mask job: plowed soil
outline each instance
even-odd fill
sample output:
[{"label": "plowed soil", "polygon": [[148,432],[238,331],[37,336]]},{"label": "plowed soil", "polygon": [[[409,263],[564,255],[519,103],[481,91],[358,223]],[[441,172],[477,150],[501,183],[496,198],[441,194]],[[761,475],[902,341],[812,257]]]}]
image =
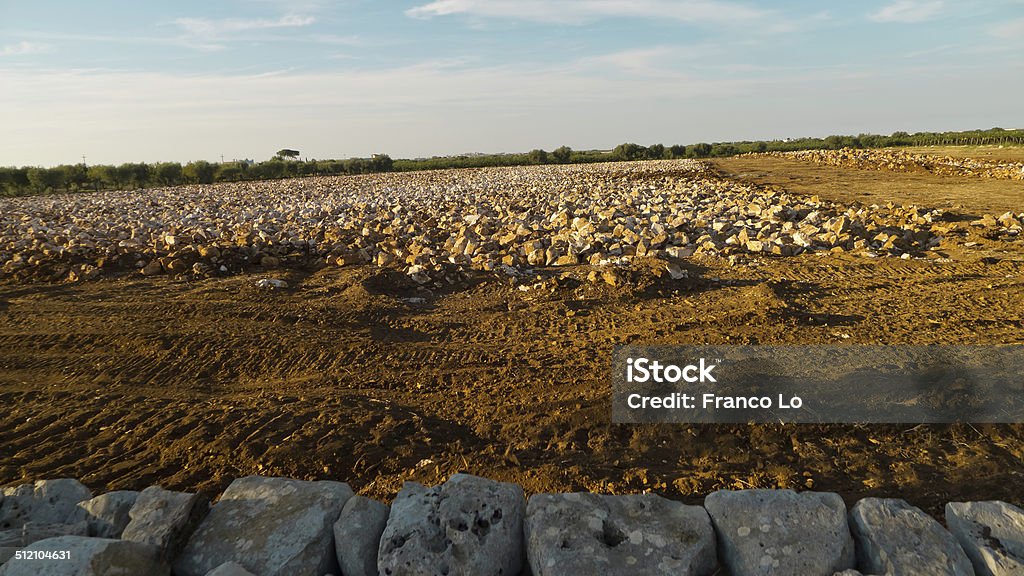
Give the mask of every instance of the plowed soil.
[{"label": "plowed soil", "polygon": [[529,492],[584,490],[607,493],[653,492],[692,502],[719,488],[782,487],[837,491],[849,500],[868,495],[900,496],[935,513],[949,500],[1001,499],[1018,503],[1024,490],[1024,426],[701,425],[624,426],[610,424],[610,356],[614,344],[771,343],[1018,343],[1024,341],[1024,241],[984,238],[965,223],[982,213],[1020,207],[1022,183],[947,179],[938,176],[845,170],[771,159],[720,162],[733,176],[845,202],[902,201],[949,208],[953,220],[963,220],[963,236],[950,239],[928,259],[866,258],[842,255],[765,258],[734,266],[721,259],[693,260],[690,280],[672,282],[635,271],[633,281],[615,287],[560,277],[564,269],[551,270],[545,286],[524,292],[499,277],[481,276],[446,293],[422,294],[396,274],[367,266],[279,272],[290,288],[266,291],[253,285],[267,274],[190,281],[136,276],[72,284],[0,284],[0,485],[52,477],[78,477],[95,490],[138,489],[151,484],[215,494],[235,477],[251,474],[346,480],[360,493],[390,501],[406,479],[436,484],[458,470],[519,483]]}]

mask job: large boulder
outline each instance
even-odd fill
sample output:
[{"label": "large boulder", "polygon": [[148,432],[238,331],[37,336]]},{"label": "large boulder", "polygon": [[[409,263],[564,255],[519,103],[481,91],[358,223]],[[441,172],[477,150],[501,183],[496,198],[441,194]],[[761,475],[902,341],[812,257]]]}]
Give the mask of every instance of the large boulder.
[{"label": "large boulder", "polygon": [[387,526],[381,538],[378,560],[378,572],[387,576],[423,576],[441,574],[452,576],[490,576],[519,574],[523,564],[523,526],[526,504],[522,489],[518,485],[499,482],[464,474],[455,474],[444,484],[429,489],[415,482],[406,482],[392,504]]},{"label": "large boulder", "polygon": [[206,511],[206,502],[197,494],[164,490],[158,486],[151,486],[140,492],[129,511],[130,520],[123,530],[121,538],[125,540],[149,544],[157,548],[162,559],[169,562],[178,554]]},{"label": "large boulder", "polygon": [[304,481],[281,478],[250,476],[237,479],[228,487],[195,532],[173,566],[178,576],[201,576],[228,561],[236,562],[249,571],[260,576],[317,576],[338,571],[332,528],[347,501],[353,494],[347,484],[330,481]]},{"label": "large boulder", "polygon": [[525,529],[529,565],[534,576],[552,576],[568,574],[640,574],[651,575],[700,576],[713,573],[717,567],[715,536],[708,513],[700,506],[688,506],[652,494],[617,496],[609,496],[584,493],[565,494],[539,494],[532,496],[528,502]]},{"label": "large boulder", "polygon": [[15,549],[27,546],[37,541],[64,535],[89,536],[89,531],[87,522],[82,521],[74,523],[49,523],[27,522],[19,528],[0,531],[0,548],[6,547]]},{"label": "large boulder", "polygon": [[946,524],[969,558],[978,576],[995,576],[1024,575],[1024,510],[1001,501],[985,501],[983,502],[952,502],[947,504],[945,510]]},{"label": "large boulder", "polygon": [[33,484],[27,484],[2,489],[4,497],[0,504],[0,530],[7,530],[20,527],[28,522],[51,524],[65,523],[75,510],[77,503],[91,499],[92,495],[88,488],[75,479],[38,480]]},{"label": "large boulder", "polygon": [[[255,576],[239,564],[235,562],[226,562],[208,573],[206,576]],[[350,575],[342,573],[346,576]]]},{"label": "large boulder", "polygon": [[334,535],[336,551],[341,571],[344,576],[377,576],[377,560],[381,537],[388,521],[390,506],[362,496],[353,496],[346,503],[338,520],[334,525]]},{"label": "large boulder", "polygon": [[90,536],[105,538],[121,538],[123,531],[131,520],[130,511],[136,502],[139,492],[133,491],[114,491],[93,498],[89,500],[78,503],[77,508],[70,517],[69,521],[84,521],[88,523]]},{"label": "large boulder", "polygon": [[160,560],[156,548],[149,545],[128,541],[77,536],[60,536],[39,541],[24,549],[30,554],[34,552],[49,553],[41,559],[12,559],[0,567],[0,576],[168,576],[170,572],[168,565]]},{"label": "large boulder", "polygon": [[968,558],[954,537],[935,520],[919,509],[899,499],[864,498],[852,508],[850,515],[851,526],[856,539],[859,562],[861,570],[868,573],[931,576],[974,576],[974,571]]},{"label": "large boulder", "polygon": [[742,490],[714,492],[706,497],[705,505],[718,535],[720,557],[733,576],[770,575],[832,576],[836,572],[855,567],[855,550],[847,522],[845,504],[837,494],[818,492],[797,493],[790,490]]}]

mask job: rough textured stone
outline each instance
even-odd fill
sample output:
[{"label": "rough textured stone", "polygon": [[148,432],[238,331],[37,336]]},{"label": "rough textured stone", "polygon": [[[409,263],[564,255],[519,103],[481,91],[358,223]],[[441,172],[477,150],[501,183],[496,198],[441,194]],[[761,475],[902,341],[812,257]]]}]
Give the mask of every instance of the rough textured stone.
[{"label": "rough textured stone", "polygon": [[1024,510],[1001,501],[988,501],[986,502],[953,502],[946,505],[945,512],[946,524],[971,561],[978,576],[1024,575]]},{"label": "rough textured stone", "polygon": [[206,504],[198,494],[169,491],[156,486],[152,486],[140,492],[129,512],[130,520],[122,533],[121,539],[153,545],[158,549],[162,558],[169,561],[175,558],[206,511]]},{"label": "rough textured stone", "polygon": [[[235,562],[225,562],[210,572],[205,576],[255,576],[239,564]],[[347,573],[343,576],[349,576]]]},{"label": "rough textured stone", "polygon": [[798,574],[802,576],[830,576],[836,572],[854,567],[854,546],[847,523],[845,506],[841,498],[833,493],[811,492],[796,493],[790,490],[743,490],[714,492],[705,498],[705,506],[717,530],[721,559],[734,576]]},{"label": "rough textured stone", "polygon": [[344,576],[377,576],[377,559],[381,537],[386,526],[390,509],[388,505],[360,496],[353,496],[346,503],[338,520],[334,525],[334,534],[336,551],[341,571]]},{"label": "rough textured stone", "polygon": [[518,574],[523,564],[523,522],[526,505],[522,490],[518,485],[498,482],[464,474],[455,474],[444,484],[429,489],[413,481],[405,483],[392,505],[387,527],[382,535],[378,560],[378,572],[385,576],[439,575],[456,576],[489,576]]},{"label": "rough textured stone", "polygon": [[28,522],[18,528],[0,531],[0,547],[21,548],[44,539],[67,535],[88,536],[89,531],[87,522],[82,521],[74,523],[46,523]]},{"label": "rough textured stone", "polygon": [[127,541],[76,536],[61,536],[37,542],[25,549],[31,551],[69,552],[69,559],[18,560],[13,558],[0,568],[0,576],[166,576],[170,574],[169,567],[159,560],[156,549],[149,545]]},{"label": "rough textured stone", "polygon": [[27,522],[47,523],[51,524],[64,523],[75,510],[78,503],[92,498],[91,492],[77,480],[72,479],[39,480],[32,484],[27,484],[4,489],[4,498],[0,506],[0,530],[19,528]]},{"label": "rough textured stone", "polygon": [[78,503],[77,508],[69,517],[69,521],[86,521],[89,526],[89,535],[102,538],[121,538],[123,531],[131,520],[130,511],[138,498],[139,492],[135,491],[114,491],[93,498],[89,500]]},{"label": "rough textured stone", "polygon": [[968,558],[953,536],[936,521],[919,509],[899,499],[864,498],[852,508],[850,515],[851,526],[856,537],[859,565],[862,570],[871,573],[932,576],[953,575],[973,575],[974,571]]},{"label": "rough textured stone", "polygon": [[347,484],[329,481],[307,481],[251,476],[237,479],[228,487],[194,534],[174,565],[175,573],[181,576],[201,576],[227,561],[235,561],[258,576],[285,576],[322,575],[329,572],[338,573],[332,527],[352,493]]},{"label": "rough textured stone", "polygon": [[702,507],[685,505],[652,494],[619,496],[574,493],[570,494],[536,494],[529,500],[525,525],[529,566],[534,576],[553,576],[567,574],[631,574],[687,576],[712,574],[717,566],[715,536],[707,513]]}]

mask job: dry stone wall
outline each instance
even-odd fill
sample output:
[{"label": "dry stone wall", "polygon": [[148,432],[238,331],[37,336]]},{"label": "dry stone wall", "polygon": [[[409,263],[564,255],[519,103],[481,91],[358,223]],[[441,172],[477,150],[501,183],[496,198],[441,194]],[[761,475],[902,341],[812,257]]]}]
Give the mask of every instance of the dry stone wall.
[{"label": "dry stone wall", "polygon": [[196,495],[150,487],[140,493],[120,491],[96,496],[76,480],[58,479],[5,488],[0,493],[0,576],[105,576],[109,575],[254,576],[362,576],[671,575],[800,576],[875,574],[940,576],[1024,574],[1024,511],[1006,502],[949,503],[944,525],[902,499],[864,498],[848,510],[838,494],[773,490],[718,491],[707,496],[703,506],[686,505],[654,495],[537,494],[527,499],[519,486],[459,473],[437,487],[407,482],[391,505],[354,495],[346,483],[251,476],[235,480],[211,507]]}]

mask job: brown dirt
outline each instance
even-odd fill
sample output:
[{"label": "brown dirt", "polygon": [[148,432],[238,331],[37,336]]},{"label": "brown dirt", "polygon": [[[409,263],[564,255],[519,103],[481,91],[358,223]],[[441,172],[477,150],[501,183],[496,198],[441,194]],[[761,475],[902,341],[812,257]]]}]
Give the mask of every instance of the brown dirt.
[{"label": "brown dirt", "polygon": [[[254,288],[255,275],[192,282],[136,277],[72,284],[0,284],[0,485],[48,477],[78,477],[95,490],[137,489],[150,484],[216,493],[236,476],[258,474],[347,481],[362,494],[390,500],[407,478],[436,484],[459,470],[520,483],[528,492],[581,490],[612,493],[650,491],[691,502],[718,488],[787,487],[837,491],[849,500],[868,495],[900,496],[936,514],[948,500],[1001,499],[1018,503],[1024,490],[1024,426],[610,425],[610,358],[612,345],[624,343],[1011,343],[1024,341],[1024,242],[986,239],[971,231],[928,260],[870,259],[845,256],[809,256],[760,260],[749,266],[730,266],[720,259],[693,262],[702,279],[677,284],[640,275],[637,285],[612,287],[566,279],[549,281],[548,287],[524,292],[502,280],[481,278],[460,289],[413,305],[400,299],[417,293],[388,273],[366,267],[281,272],[292,287],[274,292]],[[1008,202],[1013,188],[1003,181],[957,181],[926,175],[851,171],[768,159],[722,161],[721,168],[757,181],[843,201],[871,198],[939,205],[948,197],[973,215]]]}]

